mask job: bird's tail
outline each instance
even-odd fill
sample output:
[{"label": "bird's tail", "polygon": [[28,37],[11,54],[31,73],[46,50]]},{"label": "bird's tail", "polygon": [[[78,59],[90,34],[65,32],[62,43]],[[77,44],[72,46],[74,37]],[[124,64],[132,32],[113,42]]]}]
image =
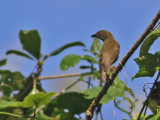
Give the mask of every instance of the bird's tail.
[{"label": "bird's tail", "polygon": [[101,84],[106,80],[107,76],[106,77],[106,72],[103,70],[101,70],[100,83]]}]

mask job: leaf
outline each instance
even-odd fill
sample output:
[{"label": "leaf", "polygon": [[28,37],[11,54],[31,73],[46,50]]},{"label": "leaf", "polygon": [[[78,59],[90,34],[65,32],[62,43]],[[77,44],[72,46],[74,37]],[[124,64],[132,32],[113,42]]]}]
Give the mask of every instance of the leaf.
[{"label": "leaf", "polygon": [[99,40],[95,38],[93,42],[91,47],[91,51],[92,53],[96,53],[96,52],[100,53],[101,48],[102,50],[102,45],[100,41],[101,40]]},{"label": "leaf", "polygon": [[78,64],[81,59],[81,56],[76,55],[72,54],[70,55],[68,55],[63,58],[60,64],[61,71],[62,70],[67,70],[71,67],[73,67]]},{"label": "leaf", "polygon": [[[159,120],[160,118],[160,114],[152,115],[144,115],[142,112],[140,119],[141,120]],[[139,115],[139,113],[137,113],[133,118],[132,120],[137,120]]]},{"label": "leaf", "polygon": [[49,99],[54,95],[57,93],[51,92],[47,94],[46,94],[42,92],[39,93],[34,94],[30,95],[29,95],[26,97],[25,98],[23,101],[24,102],[17,102],[9,101],[1,100],[0,103],[0,108],[13,107],[22,107],[26,108],[34,106],[38,107],[38,108],[43,105],[47,104]]},{"label": "leaf", "polygon": [[160,120],[160,114],[158,113],[155,115],[151,115],[147,117],[146,116],[146,120]]},{"label": "leaf", "polygon": [[85,112],[87,108],[88,108],[92,101],[92,99],[86,99],[84,94],[76,92],[69,92],[67,93],[61,94],[61,95],[54,99],[53,99],[51,103],[49,103],[49,106],[57,107],[59,109],[65,109],[69,110],[69,113],[74,114],[79,114]]},{"label": "leaf", "polygon": [[87,66],[84,65],[80,66],[80,69],[91,69],[91,66]]},{"label": "leaf", "polygon": [[28,107],[35,106],[39,108],[41,106],[47,104],[50,98],[56,94],[55,92],[51,92],[47,94],[46,94],[42,92],[38,92],[40,93],[33,94],[26,97],[22,103],[22,107]]},{"label": "leaf", "polygon": [[99,63],[96,58],[89,55],[84,55],[83,57],[82,55],[82,60],[86,60],[91,63],[97,63],[98,64]]},{"label": "leaf", "polygon": [[64,110],[58,109],[57,108],[55,109],[54,110],[52,114],[53,117],[58,118],[53,120],[78,120],[74,115],[74,114],[69,113],[71,112],[65,112]]},{"label": "leaf", "polygon": [[148,52],[150,48],[155,41],[155,39],[156,41],[159,36],[160,38],[160,27],[158,28],[149,34],[143,43],[141,47],[139,56],[141,57],[142,56],[146,55]]},{"label": "leaf", "polygon": [[24,80],[24,76],[19,72],[12,72],[8,70],[0,70],[0,74],[1,78],[0,79],[0,83],[2,86],[1,85],[0,89],[3,94],[3,96],[10,96],[10,94],[14,91],[18,90],[24,87],[24,83],[23,85]]},{"label": "leaf", "polygon": [[1,60],[0,61],[0,66],[2,66],[6,64],[7,60],[8,59],[3,59]]},{"label": "leaf", "polygon": [[160,68],[160,51],[158,52],[157,52],[154,54],[149,53],[144,56],[140,57],[139,57],[133,60],[138,64],[139,67],[139,70],[136,74],[132,79],[140,77],[147,77],[145,76],[153,77],[156,71],[158,71]]},{"label": "leaf", "polygon": [[[36,119],[39,120],[59,120],[55,118],[57,117],[50,117],[44,114],[42,110],[40,111],[36,114]],[[34,112],[33,110],[32,114]],[[34,120],[35,120],[35,119],[34,118]]]},{"label": "leaf", "polygon": [[[101,103],[108,103],[114,96],[117,97],[124,97],[125,93],[125,91],[126,91],[128,90],[126,85],[117,77],[119,76],[117,76],[114,81],[114,85],[111,86],[108,91],[106,95],[104,95],[104,96],[100,102]],[[90,89],[88,89],[84,91],[85,95],[87,95],[86,98],[91,99],[91,98],[95,98],[99,93],[101,91],[102,87],[94,87]]]},{"label": "leaf", "polygon": [[30,53],[32,55],[39,60],[41,56],[40,52],[41,48],[41,39],[39,34],[37,30],[33,30],[27,31],[21,30],[19,33],[19,37],[23,47],[23,49]]},{"label": "leaf", "polygon": [[85,47],[85,46],[82,42],[78,41],[76,42],[69,43],[61,47],[47,55],[43,58],[43,62],[45,60],[50,56],[54,56],[58,54],[64,50],[71,47],[77,46],[81,46]]},{"label": "leaf", "polygon": [[8,50],[6,54],[8,55],[11,54],[15,54],[19,56],[22,56],[28,58],[32,60],[34,60],[32,57],[25,53],[17,50]]},{"label": "leaf", "polygon": [[20,102],[16,102],[10,101],[0,100],[0,108],[13,107],[20,107],[18,106],[22,103]]}]

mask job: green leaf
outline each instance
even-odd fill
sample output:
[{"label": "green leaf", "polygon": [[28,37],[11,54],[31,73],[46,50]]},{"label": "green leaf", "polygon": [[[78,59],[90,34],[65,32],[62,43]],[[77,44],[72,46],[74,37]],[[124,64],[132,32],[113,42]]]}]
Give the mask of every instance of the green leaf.
[{"label": "green leaf", "polygon": [[56,94],[57,93],[51,92],[47,94],[46,94],[42,92],[39,93],[34,94],[30,95],[29,95],[25,98],[23,102],[17,102],[9,101],[1,100],[0,103],[0,108],[13,107],[22,107],[26,108],[34,106],[38,107],[38,108],[43,105],[47,104],[49,100],[50,100],[52,96]]},{"label": "green leaf", "polygon": [[[128,89],[126,85],[117,77],[119,76],[117,76],[114,81],[114,83],[109,89],[106,95],[104,95],[104,96],[100,102],[101,103],[108,103],[114,96],[117,97],[124,97],[125,93]],[[87,95],[87,97],[85,98],[92,99],[90,98],[95,98],[99,93],[101,91],[102,87],[94,87],[90,89],[88,89],[84,91],[85,95]]]},{"label": "green leaf", "polygon": [[148,77],[153,77],[156,71],[158,71],[160,68],[160,51],[158,52],[157,52],[154,54],[149,53],[144,56],[140,57],[139,57],[133,60],[138,64],[139,68],[139,70],[133,78],[134,80],[134,78],[143,77],[150,76]]},{"label": "green leaf", "polygon": [[[65,112],[64,110],[61,110],[61,109],[55,108],[52,114],[53,117],[55,117],[55,119],[54,120],[80,120],[75,117],[74,114],[71,113],[69,112]],[[58,118],[56,119],[56,118]]]},{"label": "green leaf", "polygon": [[155,41],[155,39],[156,41],[159,36],[160,38],[160,27],[158,28],[149,34],[143,43],[141,47],[139,56],[141,57],[142,56],[146,55],[149,51],[150,48]]},{"label": "green leaf", "polygon": [[17,50],[8,50],[6,54],[8,55],[11,54],[15,54],[19,56],[22,56],[28,58],[32,60],[34,60],[32,57],[25,53]]},{"label": "green leaf", "polygon": [[[50,117],[44,114],[42,110],[40,111],[36,114],[36,119],[39,120],[59,120],[55,118],[57,117]],[[33,110],[32,114],[34,112]],[[35,120],[35,119],[34,118],[34,120]]]},{"label": "green leaf", "polygon": [[81,56],[76,55],[72,54],[70,55],[68,55],[63,58],[60,64],[61,71],[62,70],[67,70],[71,67],[73,67],[78,64],[81,59]]},{"label": "green leaf", "polygon": [[86,60],[91,63],[97,63],[98,64],[99,63],[96,58],[89,55],[84,55],[83,57],[82,55],[82,60]]},{"label": "green leaf", "polygon": [[[152,115],[144,115],[142,112],[140,119],[141,120],[160,120],[160,114]],[[132,120],[137,120],[139,115],[139,113],[137,113]]]},{"label": "green leaf", "polygon": [[61,70],[67,70],[71,67],[75,67],[80,61],[81,60],[87,60],[89,62],[94,63],[98,63],[97,59],[94,57],[87,55],[82,56],[71,54],[66,56],[62,59],[62,60],[60,64]]},{"label": "green leaf", "polygon": [[23,46],[23,49],[30,53],[32,55],[39,60],[41,56],[40,52],[41,48],[41,39],[39,34],[37,30],[33,30],[27,31],[21,30],[19,34],[20,40]]},{"label": "green leaf", "polygon": [[153,77],[156,71],[158,71],[160,68],[160,51],[155,53],[156,54],[153,54],[149,53],[149,50],[152,45],[156,39],[160,36],[160,27],[158,28],[149,34],[143,43],[141,47],[139,57],[134,59],[134,61],[138,64],[139,68],[139,70],[133,78],[132,76],[132,79],[140,77],[144,77],[148,76],[149,77]]},{"label": "green leaf", "polygon": [[0,61],[0,66],[2,66],[6,64],[7,60],[8,59],[3,59],[1,60]]},{"label": "green leaf", "polygon": [[10,101],[0,100],[0,108],[13,107],[19,107],[21,103],[22,102],[16,102]]},{"label": "green leaf", "polygon": [[0,86],[0,91],[3,92],[3,96],[10,96],[10,94],[14,91],[18,90],[24,87],[24,83],[23,85],[24,80],[24,76],[19,72],[12,72],[8,70],[0,70],[0,76],[1,76],[0,80],[0,84],[2,84],[1,88]]},{"label": "green leaf", "polygon": [[91,66],[87,66],[84,65],[80,66],[80,69],[91,69]]},{"label": "green leaf", "polygon": [[77,46],[81,46],[85,47],[85,45],[81,42],[78,41],[76,42],[69,43],[61,47],[47,55],[43,58],[43,62],[45,60],[50,56],[54,56],[58,54],[64,50],[71,47]]},{"label": "green leaf", "polygon": [[85,112],[87,108],[88,108],[92,101],[92,99],[86,99],[84,94],[76,92],[68,92],[70,93],[66,93],[62,94],[56,98],[54,99],[53,100],[50,104],[49,102],[49,106],[57,107],[59,109],[68,109],[71,114],[79,114]]},{"label": "green leaf", "polygon": [[144,120],[160,120],[160,113],[155,114],[157,115],[151,115],[145,118],[147,119]]},{"label": "green leaf", "polygon": [[96,53],[96,52],[100,53],[101,48],[102,50],[102,45],[100,41],[101,40],[99,40],[95,38],[93,42],[91,47],[91,51],[92,53]]},{"label": "green leaf", "polygon": [[51,97],[55,95],[56,93],[55,92],[51,92],[47,94],[43,93],[44,92],[41,92],[27,96],[24,100],[22,104],[23,107],[30,107],[35,105],[35,106],[39,108],[41,106],[47,104]]}]

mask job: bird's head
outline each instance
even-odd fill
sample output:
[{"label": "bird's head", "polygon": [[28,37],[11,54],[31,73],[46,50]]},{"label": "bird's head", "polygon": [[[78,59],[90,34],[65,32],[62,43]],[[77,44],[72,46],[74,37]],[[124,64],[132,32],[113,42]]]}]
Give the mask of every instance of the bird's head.
[{"label": "bird's head", "polygon": [[108,38],[113,36],[112,35],[110,32],[109,32],[105,30],[101,30],[96,33],[92,35],[91,36],[91,37],[95,37],[102,40],[103,41]]}]

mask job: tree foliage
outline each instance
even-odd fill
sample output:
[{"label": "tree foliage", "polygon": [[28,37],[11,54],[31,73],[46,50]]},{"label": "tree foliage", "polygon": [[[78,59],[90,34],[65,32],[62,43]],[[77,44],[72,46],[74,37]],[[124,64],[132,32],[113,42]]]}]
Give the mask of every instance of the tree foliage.
[{"label": "tree foliage", "polygon": [[[89,49],[85,47],[84,43],[78,41],[67,44],[43,56],[41,52],[41,38],[37,30],[30,30],[28,31],[20,30],[19,34],[19,38],[22,45],[24,51],[12,50],[7,50],[6,55],[14,54],[23,57],[27,58],[34,61],[37,69],[32,72],[29,77],[22,75],[20,71],[14,72],[7,70],[0,70],[0,90],[2,94],[0,101],[0,114],[1,118],[6,120],[15,119],[19,120],[21,119],[25,119],[56,120],[75,120],[82,119],[81,116],[87,109],[91,103],[94,98],[95,98],[102,88],[102,86],[94,86],[92,83],[93,80],[99,80],[100,76],[99,71],[96,66],[98,65],[98,59],[99,53],[102,47],[101,43],[98,39],[94,39],[93,43]],[[82,55],[76,54],[71,54],[67,55],[61,60],[60,67],[62,71],[70,69],[73,67],[77,66],[80,61],[86,61],[88,65],[80,65],[79,68],[88,72],[82,73],[76,82],[82,81],[87,83],[88,87],[84,91],[74,92],[67,92],[66,90],[73,86],[73,85],[77,83],[74,83],[65,89],[66,92],[57,93],[53,92],[48,93],[44,90],[40,84],[39,78],[42,72],[43,63],[50,57],[55,57],[63,51],[74,46],[78,46],[82,47],[86,54]],[[107,93],[100,102],[100,104],[96,110],[95,115],[101,114],[101,109],[103,104],[107,104],[111,101],[114,101],[115,107],[123,112],[123,113],[128,115],[133,120],[137,118],[138,114],[136,116],[132,116],[132,111],[134,110],[135,106],[136,99],[132,89],[128,88],[126,84],[117,76],[113,84],[109,89]],[[160,51],[158,51],[154,54],[148,52],[150,48],[154,42],[160,35],[160,27],[150,33],[141,47],[139,57],[133,60],[139,65],[139,70],[133,78],[144,77],[148,76],[152,77],[160,68]],[[159,111],[154,113],[151,115],[144,115],[140,118],[149,120],[154,119],[160,119]],[[0,61],[0,67],[6,65],[7,61],[5,58]],[[126,108],[121,106],[120,104],[127,101],[130,107]],[[154,98],[154,102],[157,103],[157,102]]]}]

